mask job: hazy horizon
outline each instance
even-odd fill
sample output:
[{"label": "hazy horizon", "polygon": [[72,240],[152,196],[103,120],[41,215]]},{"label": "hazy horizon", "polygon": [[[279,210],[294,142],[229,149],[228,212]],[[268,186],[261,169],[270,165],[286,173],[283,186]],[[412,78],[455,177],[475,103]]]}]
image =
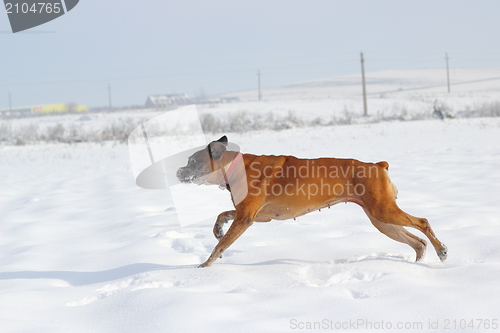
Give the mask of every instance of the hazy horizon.
[{"label": "hazy horizon", "polygon": [[262,86],[267,87],[303,81],[360,73],[359,53],[364,52],[366,71],[432,68],[445,68],[445,51],[450,56],[450,67],[500,67],[500,45],[497,34],[500,29],[500,23],[496,17],[500,7],[500,3],[491,1],[466,2],[462,1],[313,1],[233,2],[227,1],[167,3],[162,1],[135,3],[114,0],[103,3],[95,0],[82,0],[72,11],[55,20],[21,33],[11,34],[6,13],[0,15],[0,42],[3,58],[0,69],[0,109],[9,108],[9,93],[14,107],[59,103],[77,103],[92,106],[108,106],[108,83],[111,87],[113,106],[142,105],[149,94],[185,93],[192,97],[202,92],[211,95],[253,89],[257,87],[257,70],[260,69]]}]

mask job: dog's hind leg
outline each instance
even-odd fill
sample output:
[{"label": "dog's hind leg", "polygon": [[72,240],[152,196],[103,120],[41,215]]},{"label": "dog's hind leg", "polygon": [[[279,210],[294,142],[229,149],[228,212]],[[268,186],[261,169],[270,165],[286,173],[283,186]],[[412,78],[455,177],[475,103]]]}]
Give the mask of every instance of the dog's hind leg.
[{"label": "dog's hind leg", "polygon": [[439,240],[435,235],[431,227],[426,218],[418,218],[404,212],[402,212],[411,223],[410,226],[420,231],[426,235],[434,247],[438,256],[441,261],[445,261],[447,257],[447,247],[442,243]]},{"label": "dog's hind leg", "polygon": [[441,261],[447,260],[447,249],[445,245],[439,241],[439,240],[435,235],[427,219],[415,217],[402,211],[394,202],[392,203],[388,203],[381,205],[367,213],[369,216],[373,216],[377,220],[383,223],[399,226],[413,227],[425,234],[432,244],[435,249],[437,254]]},{"label": "dog's hind leg", "polygon": [[230,220],[233,220],[235,216],[236,212],[235,210],[230,210],[232,211],[226,211],[218,215],[216,222],[214,226],[213,231],[215,238],[220,241],[224,235],[223,226],[226,223]]},{"label": "dog's hind leg", "polygon": [[383,223],[379,221],[373,217],[367,214],[370,220],[375,227],[381,232],[390,238],[399,242],[407,244],[415,250],[416,254],[416,261],[422,259],[425,253],[427,242],[409,232],[402,226],[395,225],[391,224]]}]

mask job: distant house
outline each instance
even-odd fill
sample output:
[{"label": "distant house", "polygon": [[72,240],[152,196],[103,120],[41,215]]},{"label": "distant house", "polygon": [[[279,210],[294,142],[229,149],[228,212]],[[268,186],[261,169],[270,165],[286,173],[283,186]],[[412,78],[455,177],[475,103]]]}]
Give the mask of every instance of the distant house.
[{"label": "distant house", "polygon": [[0,116],[29,116],[35,114],[62,113],[87,112],[90,110],[86,105],[79,105],[72,103],[60,103],[56,104],[52,104],[37,106],[16,108],[0,110]]},{"label": "distant house", "polygon": [[239,102],[239,98],[237,97],[214,97],[212,98],[208,98],[198,103],[201,104],[213,104],[228,103]]},{"label": "distant house", "polygon": [[188,104],[190,101],[186,94],[164,94],[162,95],[152,95],[148,96],[145,105],[149,108],[162,108]]},{"label": "distant house", "polygon": [[60,103],[58,104],[53,104],[33,107],[31,108],[31,112],[41,114],[53,113],[78,112],[88,112],[89,110],[87,106],[85,105],[78,105],[73,103],[69,103],[63,104],[64,103]]}]

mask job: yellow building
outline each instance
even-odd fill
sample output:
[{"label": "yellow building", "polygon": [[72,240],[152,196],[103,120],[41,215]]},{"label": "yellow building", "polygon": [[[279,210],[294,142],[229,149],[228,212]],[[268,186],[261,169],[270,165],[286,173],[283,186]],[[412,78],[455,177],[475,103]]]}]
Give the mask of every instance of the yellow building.
[{"label": "yellow building", "polygon": [[32,107],[31,109],[31,113],[36,113],[40,114],[66,112],[87,112],[89,108],[85,105],[69,104],[60,103],[58,104],[54,104]]}]

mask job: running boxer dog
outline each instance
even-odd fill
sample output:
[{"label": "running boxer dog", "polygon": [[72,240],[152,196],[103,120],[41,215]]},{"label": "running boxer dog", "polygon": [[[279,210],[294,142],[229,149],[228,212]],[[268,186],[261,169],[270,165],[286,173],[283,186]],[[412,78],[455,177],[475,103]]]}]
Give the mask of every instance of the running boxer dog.
[{"label": "running boxer dog", "polygon": [[[421,260],[425,253],[427,242],[407,231],[404,227],[413,227],[425,234],[435,249],[441,262],[447,258],[447,247],[437,239],[427,219],[415,217],[401,210],[396,204],[397,190],[390,180],[387,173],[389,167],[388,162],[366,163],[353,159],[321,158],[315,159],[300,159],[293,156],[261,156],[226,150],[228,139],[224,136],[189,157],[187,165],[178,169],[177,178],[184,183],[190,183],[221,186],[230,191],[235,209],[221,213],[217,218],[214,228],[214,235],[219,241],[209,258],[198,267],[209,267],[239,237],[255,222],[268,222],[274,219],[283,220],[294,218],[342,202],[352,202],[361,206],[372,223],[379,231],[396,241],[408,244],[416,251],[416,261]],[[248,191],[242,200],[235,200],[235,192]],[[234,220],[225,235],[222,226],[230,220]]]}]

